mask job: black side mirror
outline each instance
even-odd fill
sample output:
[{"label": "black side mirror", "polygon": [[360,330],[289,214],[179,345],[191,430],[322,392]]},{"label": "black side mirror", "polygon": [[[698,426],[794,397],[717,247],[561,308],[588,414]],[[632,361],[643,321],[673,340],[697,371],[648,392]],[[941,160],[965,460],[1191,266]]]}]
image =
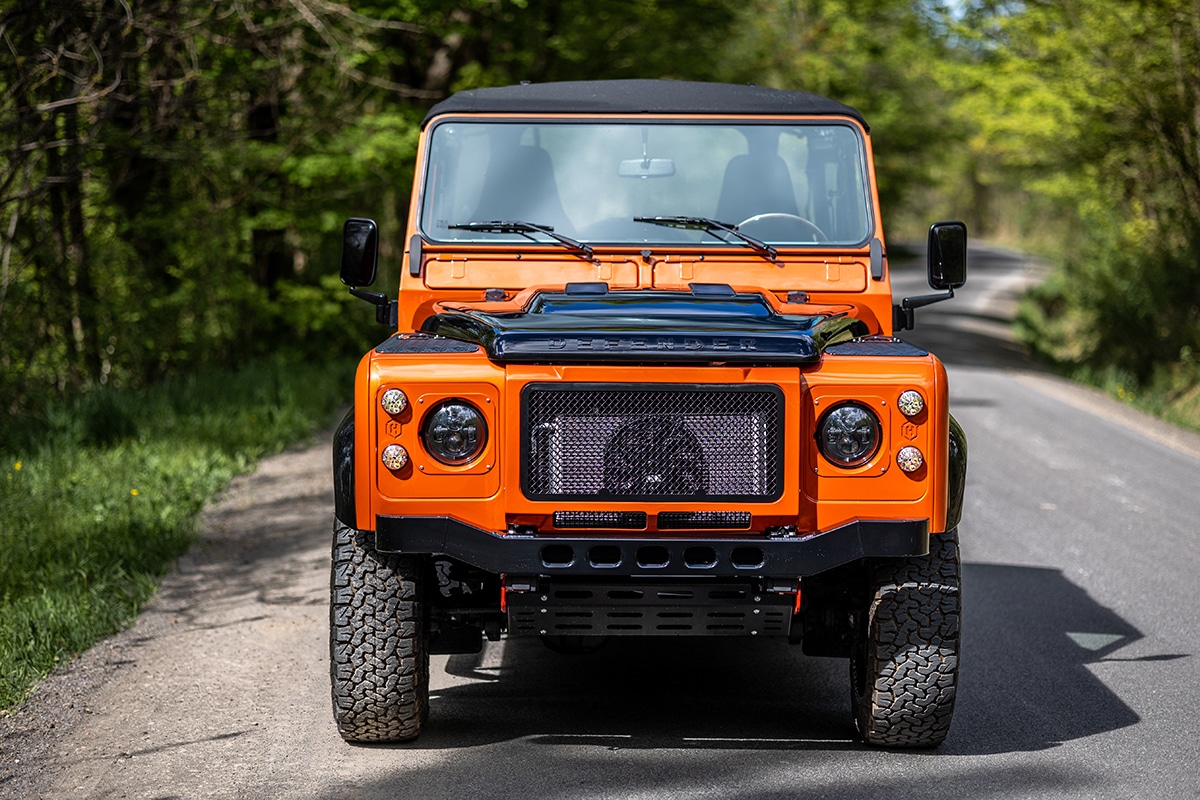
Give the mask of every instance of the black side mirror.
[{"label": "black side mirror", "polygon": [[372,285],[376,279],[378,256],[378,228],[373,220],[362,218],[351,218],[346,220],[343,230],[343,244],[340,271],[340,282],[350,287],[351,294],[376,306],[376,320],[382,325],[397,326],[398,305],[384,294],[357,288]]},{"label": "black side mirror", "polygon": [[967,270],[966,266],[967,252],[967,229],[965,223],[957,221],[935,223],[929,228],[928,249],[928,282],[931,287],[938,290],[953,290],[965,285]]},{"label": "black side mirror", "polygon": [[343,234],[343,242],[340,271],[340,279],[343,284],[352,287],[370,286],[375,282],[378,258],[378,228],[373,220],[361,218],[350,218],[344,223]]},{"label": "black side mirror", "polygon": [[957,221],[935,223],[930,226],[928,244],[928,282],[932,288],[949,292],[945,294],[907,297],[893,307],[893,327],[895,331],[912,330],[915,323],[914,313],[915,309],[953,298],[955,290],[964,285],[966,280],[967,232],[965,223]]}]

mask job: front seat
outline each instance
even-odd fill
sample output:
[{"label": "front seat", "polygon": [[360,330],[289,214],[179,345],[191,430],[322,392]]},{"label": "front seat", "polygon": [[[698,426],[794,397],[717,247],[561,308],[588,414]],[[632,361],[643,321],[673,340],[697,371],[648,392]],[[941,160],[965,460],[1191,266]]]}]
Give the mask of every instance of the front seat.
[{"label": "front seat", "polygon": [[472,221],[516,220],[552,226],[557,233],[568,233],[571,226],[562,204],[549,154],[542,147],[523,145],[494,153],[483,182],[479,202],[472,217]]},{"label": "front seat", "polygon": [[757,214],[774,213],[799,214],[789,169],[783,159],[775,154],[745,154],[732,157],[726,168],[715,216],[716,220],[735,225]]}]

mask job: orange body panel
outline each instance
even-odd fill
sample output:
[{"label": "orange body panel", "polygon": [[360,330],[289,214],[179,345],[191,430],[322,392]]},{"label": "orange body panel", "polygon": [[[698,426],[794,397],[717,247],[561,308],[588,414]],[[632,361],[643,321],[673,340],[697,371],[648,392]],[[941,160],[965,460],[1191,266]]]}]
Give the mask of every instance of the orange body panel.
[{"label": "orange body panel", "polygon": [[[549,530],[553,511],[646,511],[652,520],[655,512],[679,510],[679,503],[551,502],[528,500],[520,490],[520,453],[515,441],[521,427],[519,393],[529,383],[764,384],[781,388],[786,406],[784,438],[786,468],[782,495],[772,503],[704,503],[704,511],[751,511],[754,520],[747,532],[789,524],[804,532],[826,531],[856,519],[929,519],[932,531],[941,531],[945,524],[948,423],[945,370],[935,357],[877,358],[827,356],[813,368],[702,366],[693,367],[541,366],[496,366],[481,353],[431,357],[372,353],[365,357],[358,372],[357,395],[373,402],[358,404],[356,446],[359,520],[370,520],[376,516],[448,516],[481,529],[503,532],[512,524]],[[845,470],[828,463],[812,442],[817,420],[827,407],[849,399],[869,403],[883,421],[883,442],[877,453],[863,466]],[[442,465],[426,453],[419,434],[423,415],[438,402],[453,398],[469,400],[484,413],[490,435],[480,456],[465,467]],[[392,472],[381,465],[378,454],[391,442],[403,445],[411,457],[404,469]],[[910,421],[897,410],[897,399],[904,390],[918,390],[925,399],[927,408]],[[896,452],[905,445],[917,446],[926,460],[918,472],[905,473],[895,465]],[[388,415],[377,400],[388,388],[401,388],[410,402],[402,414]]]},{"label": "orange body panel", "polygon": [[[754,517],[749,532],[786,524],[806,533],[828,530],[856,519],[929,519],[931,532],[945,528],[948,422],[945,370],[935,357],[825,356],[811,367],[533,365],[495,364],[481,351],[475,354],[400,355],[371,352],[363,360],[356,377],[356,508],[361,525],[377,516],[448,516],[479,528],[502,533],[514,524],[552,531],[551,514],[559,510],[628,510],[629,502],[550,503],[526,499],[520,485],[520,390],[531,382],[769,384],[781,388],[786,405],[784,490],[779,500],[763,503],[705,503],[704,511],[750,511]],[[611,291],[651,289],[687,292],[692,283],[728,284],[739,292],[761,293],[779,315],[842,314],[860,319],[873,335],[891,335],[893,298],[885,254],[881,276],[872,276],[869,247],[782,249],[776,263],[752,252],[690,245],[644,251],[631,247],[607,247],[590,260],[565,250],[511,244],[423,243],[418,275],[411,274],[406,250],[398,304],[399,332],[417,331],[432,313],[465,306],[493,313],[519,312],[539,290],[560,290],[567,282],[605,282]],[[443,398],[468,399],[485,413],[490,438],[479,458],[463,468],[442,465],[425,452],[419,435],[424,412]],[[870,404],[883,422],[883,444],[867,464],[848,470],[833,466],[820,455],[812,437],[824,409],[849,398]],[[906,419],[895,406],[899,393],[910,388],[921,392],[928,407],[915,419]],[[402,388],[411,402],[405,412],[394,417],[381,410],[379,396],[388,388]],[[379,462],[383,446],[400,443],[411,456],[405,468],[393,473]],[[896,452],[906,444],[919,448],[926,462],[911,475],[896,467]],[[857,128],[865,141],[867,182],[875,186],[870,137],[855,119],[837,119]],[[649,512],[680,510],[679,503],[638,503],[636,509]],[[871,195],[875,239],[883,240],[877,193]],[[421,208],[424,180],[414,180],[411,208]],[[406,242],[419,234],[415,212],[409,220]],[[787,303],[788,292],[804,292],[807,302]],[[427,138],[421,138],[417,164],[426,162]],[[500,289],[504,299],[485,301],[485,291]]]}]

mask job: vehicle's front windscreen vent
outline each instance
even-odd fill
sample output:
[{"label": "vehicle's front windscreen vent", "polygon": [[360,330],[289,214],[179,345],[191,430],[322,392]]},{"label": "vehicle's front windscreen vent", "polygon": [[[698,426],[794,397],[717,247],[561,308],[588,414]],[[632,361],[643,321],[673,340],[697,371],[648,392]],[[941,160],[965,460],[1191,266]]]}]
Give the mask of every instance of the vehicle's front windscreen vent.
[{"label": "vehicle's front windscreen vent", "polygon": [[764,385],[594,384],[538,384],[529,384],[522,393],[522,490],[532,500],[554,500],[590,498],[670,502],[723,501],[770,502],[782,495],[785,398],[778,386]]}]

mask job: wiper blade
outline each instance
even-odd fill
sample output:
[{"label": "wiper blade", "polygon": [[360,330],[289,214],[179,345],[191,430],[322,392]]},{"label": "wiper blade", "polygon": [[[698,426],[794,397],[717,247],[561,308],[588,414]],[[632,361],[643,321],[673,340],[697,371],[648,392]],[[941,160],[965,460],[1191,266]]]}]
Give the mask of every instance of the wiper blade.
[{"label": "wiper blade", "polygon": [[704,217],[692,216],[639,216],[632,219],[636,222],[642,222],[682,228],[703,230],[707,232],[721,231],[732,235],[758,252],[773,262],[777,261],[777,250],[773,247],[760,240],[740,232],[737,226]]},{"label": "wiper blade", "polygon": [[548,236],[569,249],[577,253],[582,254],[589,260],[594,260],[594,249],[587,244],[555,232],[552,226],[539,224],[518,220],[493,220],[491,221],[476,221],[449,225],[449,229],[454,229],[502,233],[521,233],[525,234],[540,233]]}]

